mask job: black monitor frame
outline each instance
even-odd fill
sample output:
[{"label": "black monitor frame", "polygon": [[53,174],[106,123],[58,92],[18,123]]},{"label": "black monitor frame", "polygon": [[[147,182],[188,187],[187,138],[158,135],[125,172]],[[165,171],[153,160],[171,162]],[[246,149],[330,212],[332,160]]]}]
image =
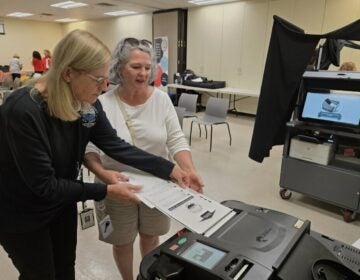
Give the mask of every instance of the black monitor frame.
[{"label": "black monitor frame", "polygon": [[[344,73],[340,72],[324,73],[323,78],[319,72],[315,72],[313,77],[311,74],[305,75],[303,77],[298,96],[297,107],[296,111],[294,116],[299,120],[313,125],[329,128],[334,128],[338,129],[360,131],[360,124],[356,125],[342,122],[302,117],[306,98],[309,92],[314,92],[322,94],[330,94],[331,91],[347,91],[360,92],[360,77],[352,78],[348,76],[344,77]],[[328,72],[327,70],[322,72]]]}]

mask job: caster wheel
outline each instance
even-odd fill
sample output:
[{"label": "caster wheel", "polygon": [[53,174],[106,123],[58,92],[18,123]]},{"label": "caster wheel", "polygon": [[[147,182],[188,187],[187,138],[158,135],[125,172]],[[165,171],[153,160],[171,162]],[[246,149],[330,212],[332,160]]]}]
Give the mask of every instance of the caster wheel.
[{"label": "caster wheel", "polygon": [[291,198],[292,192],[287,189],[281,189],[279,193],[282,199],[287,200]]},{"label": "caster wheel", "polygon": [[356,212],[350,211],[352,210],[344,209],[342,211],[344,221],[348,223],[354,221],[356,218]]}]

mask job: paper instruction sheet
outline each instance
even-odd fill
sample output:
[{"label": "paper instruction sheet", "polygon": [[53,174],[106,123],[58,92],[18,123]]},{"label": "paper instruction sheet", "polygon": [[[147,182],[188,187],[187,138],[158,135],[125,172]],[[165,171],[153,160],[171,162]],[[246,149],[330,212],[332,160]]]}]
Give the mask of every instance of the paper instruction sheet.
[{"label": "paper instruction sheet", "polygon": [[142,191],[137,194],[141,201],[150,207],[154,207],[168,216],[176,220],[192,231],[201,234],[206,232],[220,221],[233,210],[208,197],[202,194],[195,192],[188,188],[184,189],[172,182],[161,179],[145,173],[124,172],[123,174],[129,176],[129,183],[143,186]]}]

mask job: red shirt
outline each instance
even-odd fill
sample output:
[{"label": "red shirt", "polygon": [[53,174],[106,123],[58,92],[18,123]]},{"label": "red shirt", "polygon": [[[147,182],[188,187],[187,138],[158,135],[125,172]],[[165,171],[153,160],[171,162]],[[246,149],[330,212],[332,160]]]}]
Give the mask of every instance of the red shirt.
[{"label": "red shirt", "polygon": [[33,58],[32,60],[32,64],[34,68],[34,72],[44,72],[45,70],[45,66],[42,60],[37,59]]}]

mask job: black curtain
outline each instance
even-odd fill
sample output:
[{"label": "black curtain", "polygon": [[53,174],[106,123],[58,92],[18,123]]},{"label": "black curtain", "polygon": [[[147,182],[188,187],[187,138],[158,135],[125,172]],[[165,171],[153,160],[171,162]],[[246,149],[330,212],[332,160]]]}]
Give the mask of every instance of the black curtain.
[{"label": "black curtain", "polygon": [[283,19],[274,15],[274,20],[263,78],[250,149],[249,153],[249,157],[255,161],[262,162],[264,158],[269,156],[272,146],[284,144],[286,129],[286,122],[288,122],[294,109],[302,76],[313,54],[318,43],[321,38],[331,39],[360,40],[360,20],[354,22],[338,30],[322,35],[305,34],[302,29]]}]

